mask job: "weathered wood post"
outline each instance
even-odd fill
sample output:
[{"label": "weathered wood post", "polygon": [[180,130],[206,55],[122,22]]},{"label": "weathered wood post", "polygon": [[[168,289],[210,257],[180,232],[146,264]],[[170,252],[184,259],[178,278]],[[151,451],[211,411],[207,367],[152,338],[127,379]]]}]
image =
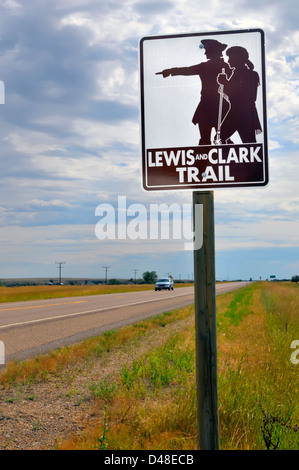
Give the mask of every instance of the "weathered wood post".
[{"label": "weathered wood post", "polygon": [[194,249],[194,277],[195,299],[195,330],[196,352],[196,374],[197,396],[198,436],[198,447],[202,450],[219,450],[218,399],[217,362],[216,308],[215,277],[215,245],[214,222],[214,196],[213,191],[205,191],[199,192],[195,191],[193,194],[193,213],[195,216],[195,204],[203,204],[203,235],[202,233],[203,242],[201,248]]}]

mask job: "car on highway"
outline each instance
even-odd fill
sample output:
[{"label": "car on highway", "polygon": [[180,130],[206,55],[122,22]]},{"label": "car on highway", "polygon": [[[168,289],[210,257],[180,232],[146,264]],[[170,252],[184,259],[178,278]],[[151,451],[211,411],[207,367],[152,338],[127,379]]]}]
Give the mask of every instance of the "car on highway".
[{"label": "car on highway", "polygon": [[161,278],[163,279],[158,279],[156,283],[155,284],[155,291],[166,290],[174,290],[174,283],[172,279],[168,278]]}]

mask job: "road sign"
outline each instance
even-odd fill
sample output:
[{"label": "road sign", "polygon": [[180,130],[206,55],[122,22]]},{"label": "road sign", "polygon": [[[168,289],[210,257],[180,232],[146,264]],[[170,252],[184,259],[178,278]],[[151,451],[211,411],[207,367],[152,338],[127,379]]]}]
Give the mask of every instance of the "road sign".
[{"label": "road sign", "polygon": [[220,32],[144,37],[140,41],[141,127],[142,149],[142,182],[145,190],[207,189],[240,187],[263,186],[268,183],[268,164],[264,35],[261,29],[250,29]]}]

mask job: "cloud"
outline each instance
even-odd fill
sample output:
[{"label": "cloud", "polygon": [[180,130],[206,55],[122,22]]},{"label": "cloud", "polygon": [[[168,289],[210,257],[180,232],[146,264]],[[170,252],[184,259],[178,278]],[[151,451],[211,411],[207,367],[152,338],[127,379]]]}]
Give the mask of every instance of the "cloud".
[{"label": "cloud", "polygon": [[[298,111],[299,57],[298,9],[295,1],[258,1],[232,0],[226,3],[212,0],[207,4],[196,0],[156,1],[131,0],[102,2],[90,0],[39,1],[23,2],[7,0],[0,5],[0,49],[1,65],[0,78],[5,84],[5,105],[0,106],[1,175],[0,206],[2,263],[5,268],[11,265],[10,275],[29,275],[44,271],[45,264],[50,266],[56,256],[68,256],[67,262],[78,274],[81,269],[95,273],[97,264],[104,256],[113,264],[116,252],[125,265],[132,259],[149,265],[157,263],[163,272],[162,264],[183,265],[186,272],[192,273],[192,256],[185,263],[178,244],[111,243],[104,246],[95,237],[95,208],[103,201],[115,203],[119,194],[126,195],[131,202],[191,203],[192,195],[190,191],[147,193],[141,189],[141,164],[139,106],[138,41],[143,36],[261,27],[266,32],[266,44],[270,163],[270,183],[265,189],[215,190],[215,209],[218,249],[223,255],[238,246],[244,249],[263,249],[296,247],[298,211]],[[38,255],[33,264],[32,257],[37,251]],[[167,253],[165,260],[160,259],[163,252]]]},{"label": "cloud", "polygon": [[294,247],[299,248],[299,244],[297,235],[298,231],[298,224],[297,220],[274,220],[269,217],[265,217],[261,220],[256,220],[249,223],[245,221],[236,221],[235,223],[217,224],[217,237],[216,250],[232,250],[254,248],[267,248],[274,247],[279,248]]},{"label": "cloud", "polygon": [[58,199],[45,201],[46,200],[33,199],[30,203],[31,206],[36,207],[44,207],[42,208],[49,207],[55,207],[59,208],[60,207],[67,208],[71,207],[71,204],[68,203]]}]

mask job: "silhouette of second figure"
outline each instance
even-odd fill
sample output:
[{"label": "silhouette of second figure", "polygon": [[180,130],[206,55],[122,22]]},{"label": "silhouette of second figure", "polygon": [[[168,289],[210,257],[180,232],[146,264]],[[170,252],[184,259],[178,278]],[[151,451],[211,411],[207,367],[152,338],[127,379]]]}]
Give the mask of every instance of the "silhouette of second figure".
[{"label": "silhouette of second figure", "polygon": [[228,114],[225,117],[221,125],[221,129],[220,134],[222,143],[229,143],[229,138],[237,131],[243,143],[256,143],[256,134],[263,132],[261,126],[256,108],[257,90],[260,83],[258,73],[254,71],[254,67],[245,48],[238,46],[230,47],[226,52],[232,72],[229,78],[225,73],[221,73],[217,78],[218,83],[223,86],[223,92],[228,97],[231,107]]}]

